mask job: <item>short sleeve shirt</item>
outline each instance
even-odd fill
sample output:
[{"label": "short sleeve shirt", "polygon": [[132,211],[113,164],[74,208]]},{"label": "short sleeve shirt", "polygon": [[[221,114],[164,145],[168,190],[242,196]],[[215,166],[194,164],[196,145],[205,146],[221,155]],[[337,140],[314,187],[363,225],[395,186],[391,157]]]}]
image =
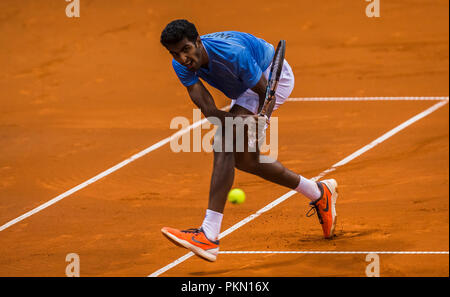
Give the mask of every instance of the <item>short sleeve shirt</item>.
[{"label": "short sleeve shirt", "polygon": [[198,71],[194,72],[179,63],[174,59],[172,62],[173,67],[179,79],[184,86],[189,86],[195,84],[201,78],[209,84],[223,92],[228,97],[232,99],[236,99],[248,89],[254,87],[260,79],[263,72],[269,67],[274,55],[274,47],[265,41],[250,34],[233,31],[228,31],[203,35],[201,39],[209,58],[209,62],[208,69],[202,67]]}]

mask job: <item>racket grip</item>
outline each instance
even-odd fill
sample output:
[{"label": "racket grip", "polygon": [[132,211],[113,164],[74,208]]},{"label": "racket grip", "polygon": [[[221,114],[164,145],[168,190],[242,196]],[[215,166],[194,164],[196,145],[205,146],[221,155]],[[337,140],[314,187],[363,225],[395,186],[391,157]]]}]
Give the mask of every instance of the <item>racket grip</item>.
[{"label": "racket grip", "polygon": [[268,98],[264,104],[259,114],[259,115],[263,116],[270,117],[270,115],[272,111],[275,99],[275,96],[274,96],[270,94]]}]

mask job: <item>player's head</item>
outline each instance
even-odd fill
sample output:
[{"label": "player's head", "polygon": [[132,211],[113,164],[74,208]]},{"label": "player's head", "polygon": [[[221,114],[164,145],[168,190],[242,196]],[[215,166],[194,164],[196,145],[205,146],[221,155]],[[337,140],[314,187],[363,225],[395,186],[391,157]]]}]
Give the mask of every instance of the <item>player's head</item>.
[{"label": "player's head", "polygon": [[197,71],[205,63],[203,46],[195,25],[183,19],[175,20],[169,23],[162,32],[160,41],[172,55],[176,61],[185,66],[192,71]]}]

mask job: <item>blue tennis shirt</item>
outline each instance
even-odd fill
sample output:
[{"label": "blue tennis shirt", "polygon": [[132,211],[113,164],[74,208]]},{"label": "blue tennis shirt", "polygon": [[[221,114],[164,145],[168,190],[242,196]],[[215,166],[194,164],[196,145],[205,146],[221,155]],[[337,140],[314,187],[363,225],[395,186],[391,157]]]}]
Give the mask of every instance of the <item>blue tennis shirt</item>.
[{"label": "blue tennis shirt", "polygon": [[265,41],[250,34],[233,31],[220,32],[204,35],[200,37],[208,55],[209,59],[208,69],[200,68],[197,72],[193,72],[173,59],[172,64],[175,71],[178,77],[184,86],[190,86],[196,83],[201,78],[210,85],[220,90],[228,97],[232,99],[236,99],[248,89],[254,87],[260,79],[263,72],[269,67],[274,55],[274,47]]}]

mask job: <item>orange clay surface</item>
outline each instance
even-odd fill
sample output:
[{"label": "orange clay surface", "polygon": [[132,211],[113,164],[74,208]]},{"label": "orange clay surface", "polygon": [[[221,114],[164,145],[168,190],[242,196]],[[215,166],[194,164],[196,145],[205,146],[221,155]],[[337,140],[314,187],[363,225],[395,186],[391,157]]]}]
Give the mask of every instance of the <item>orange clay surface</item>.
[{"label": "orange clay surface", "polygon": [[[291,97],[384,96],[449,96],[449,5],[447,0],[381,1],[381,18],[369,18],[365,16],[366,1],[189,1],[134,1],[81,0],[81,17],[69,19],[65,14],[66,1],[60,0],[31,1],[2,0],[0,9],[0,225],[18,217],[174,133],[168,126],[176,115],[192,119],[193,106],[171,67],[171,57],[159,43],[160,32],[170,20],[184,17],[195,23],[201,34],[226,30],[249,32],[274,44],[280,39],[287,39],[286,58],[294,69],[296,85]],[[174,153],[165,145],[42,211],[0,232],[0,276],[65,276],[67,254],[76,253],[80,256],[81,276],[146,276],[186,254],[187,250],[176,247],[161,235],[162,226],[182,228],[198,227],[202,222],[207,204],[212,161],[212,153]],[[338,220],[335,240],[323,240],[317,217],[305,218],[309,200],[297,194],[221,240],[221,251],[449,251],[449,110],[447,104],[329,175],[339,181],[340,195],[337,206]],[[288,102],[273,114],[279,117],[279,160],[289,168],[307,177],[313,177],[408,119],[433,105],[437,101],[374,101],[370,102]],[[278,255],[222,254],[214,264],[192,257],[160,276],[365,276],[365,255]],[[236,172],[234,187],[242,188],[248,196],[243,205],[227,205],[222,226],[225,230],[286,193],[287,189],[242,172]],[[449,255],[380,255],[380,276],[449,276]],[[208,85],[219,107],[227,105],[229,100]]]}]

